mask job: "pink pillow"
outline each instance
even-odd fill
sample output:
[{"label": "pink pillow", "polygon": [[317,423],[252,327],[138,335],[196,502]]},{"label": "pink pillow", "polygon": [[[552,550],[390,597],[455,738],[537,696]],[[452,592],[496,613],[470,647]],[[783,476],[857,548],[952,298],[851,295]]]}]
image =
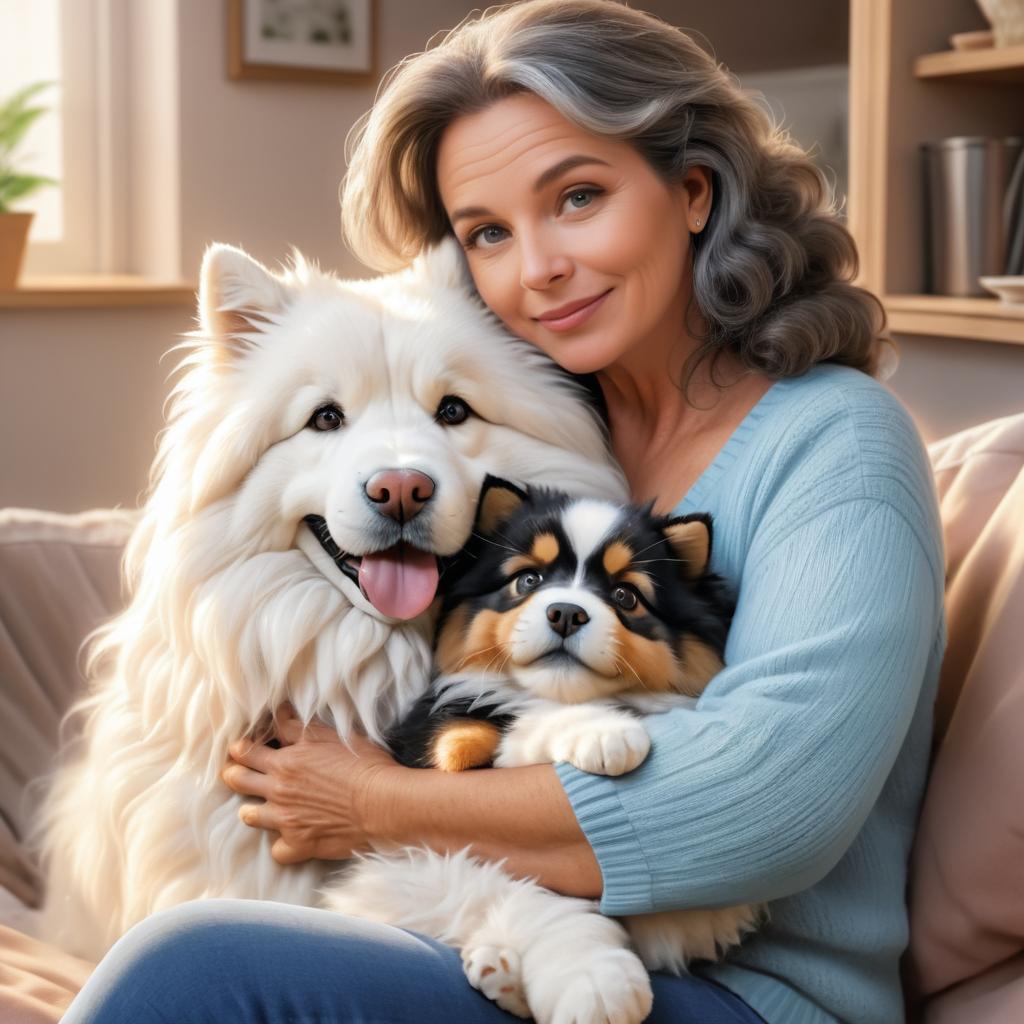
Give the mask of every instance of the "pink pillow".
[{"label": "pink pillow", "polygon": [[925,1017],[931,1022],[1024,1020],[1024,962],[1018,959],[1008,982],[994,992],[984,985],[985,1011],[963,994],[950,999],[951,987],[979,977],[1020,954],[1024,948],[1024,414],[991,422],[930,446],[946,539],[948,643],[936,708],[936,754],[912,858],[910,897],[911,936],[906,965],[910,1003],[947,991],[944,1001],[933,1001]]}]

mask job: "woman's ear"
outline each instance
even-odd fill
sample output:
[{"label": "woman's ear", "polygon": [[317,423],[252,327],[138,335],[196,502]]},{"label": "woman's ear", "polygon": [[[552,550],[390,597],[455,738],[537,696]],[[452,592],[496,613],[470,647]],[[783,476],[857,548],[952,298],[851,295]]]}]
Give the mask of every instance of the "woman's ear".
[{"label": "woman's ear", "polygon": [[713,183],[711,168],[701,165],[692,167],[684,174],[681,184],[685,196],[687,207],[686,213],[688,230],[693,234],[699,233],[706,227],[713,203]]}]

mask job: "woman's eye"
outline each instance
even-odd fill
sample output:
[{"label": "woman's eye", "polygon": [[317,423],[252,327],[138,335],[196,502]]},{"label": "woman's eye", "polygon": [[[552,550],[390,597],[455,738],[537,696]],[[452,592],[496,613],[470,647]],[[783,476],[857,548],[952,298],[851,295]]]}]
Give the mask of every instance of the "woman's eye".
[{"label": "woman's eye", "polygon": [[344,414],[336,405],[325,405],[314,412],[307,425],[319,431],[329,431],[338,429],[344,422]]},{"label": "woman's eye", "polygon": [[467,403],[459,397],[448,395],[441,399],[436,414],[436,419],[446,425],[457,425],[463,423],[470,415],[472,411]]},{"label": "woman's eye", "polygon": [[542,575],[534,571],[526,571],[517,576],[514,583],[514,590],[517,595],[524,595],[529,593],[538,588],[543,581]]},{"label": "woman's eye", "polygon": [[563,203],[563,207],[567,206],[572,209],[582,209],[590,205],[594,198],[599,194],[600,190],[595,188],[576,188],[566,194]]},{"label": "woman's eye", "polygon": [[637,606],[638,600],[636,592],[630,587],[624,586],[620,586],[614,589],[611,596],[613,603],[624,610],[632,610]]},{"label": "woman's eye", "polygon": [[465,244],[465,248],[482,248],[493,247],[503,240],[506,233],[504,229],[494,225],[487,225],[473,231],[468,237]]}]

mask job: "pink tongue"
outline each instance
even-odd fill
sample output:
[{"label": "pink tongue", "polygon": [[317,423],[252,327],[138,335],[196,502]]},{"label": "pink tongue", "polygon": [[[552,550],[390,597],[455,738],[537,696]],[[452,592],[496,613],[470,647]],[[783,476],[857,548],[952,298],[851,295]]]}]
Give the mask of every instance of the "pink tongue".
[{"label": "pink tongue", "polygon": [[377,610],[388,617],[401,620],[412,619],[427,609],[434,598],[439,581],[436,556],[401,543],[387,550],[362,556],[359,572],[359,583],[367,597]]}]

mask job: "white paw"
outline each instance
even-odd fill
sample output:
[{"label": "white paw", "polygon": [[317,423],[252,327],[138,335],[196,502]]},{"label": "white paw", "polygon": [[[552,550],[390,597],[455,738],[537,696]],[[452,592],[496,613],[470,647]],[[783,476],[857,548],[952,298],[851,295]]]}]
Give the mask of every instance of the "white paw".
[{"label": "white paw", "polygon": [[611,723],[583,723],[566,730],[554,743],[555,760],[566,761],[581,770],[592,774],[615,776],[631,771],[644,761],[650,749],[650,737],[640,721],[616,719]]},{"label": "white paw", "polygon": [[653,997],[647,972],[638,958],[629,950],[614,950],[603,955],[587,969],[572,973],[565,977],[554,1000],[536,1000],[551,1008],[535,1008],[537,1024],[640,1024],[652,1011]]},{"label": "white paw", "polygon": [[527,1004],[523,989],[520,959],[518,954],[509,949],[492,946],[465,947],[461,953],[465,973],[471,985],[504,1010],[526,1020],[532,1016]]}]

